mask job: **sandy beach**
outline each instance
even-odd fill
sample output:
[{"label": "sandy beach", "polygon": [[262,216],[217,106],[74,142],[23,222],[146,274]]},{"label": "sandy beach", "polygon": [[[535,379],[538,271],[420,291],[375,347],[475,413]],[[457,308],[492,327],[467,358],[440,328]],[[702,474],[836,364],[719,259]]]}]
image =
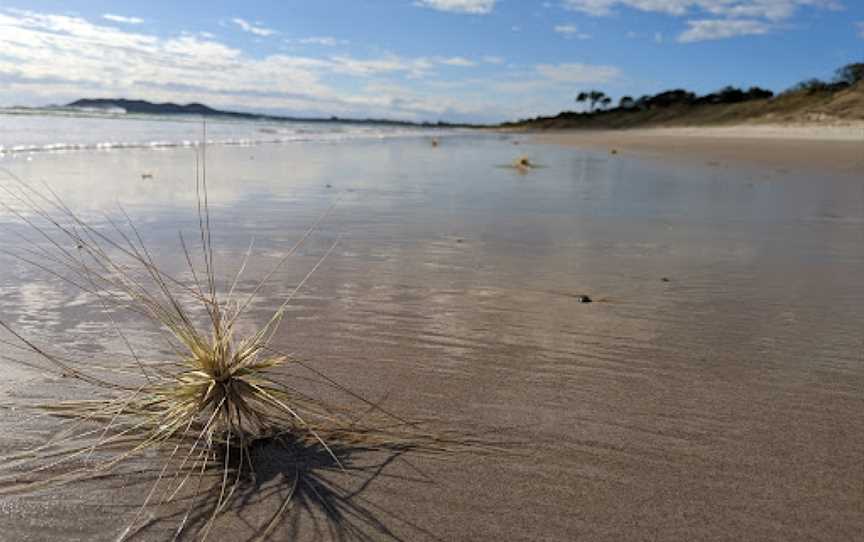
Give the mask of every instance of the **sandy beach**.
[{"label": "sandy beach", "polygon": [[632,152],[647,157],[704,164],[711,167],[744,165],[801,170],[816,172],[828,170],[836,173],[857,174],[864,172],[864,123],[853,123],[842,125],[754,125],[639,129],[625,130],[577,130],[538,132],[536,138],[541,142],[589,148]]},{"label": "sandy beach", "polygon": [[[339,144],[313,143],[216,148],[209,153],[217,260],[231,270],[254,237],[262,256],[246,273],[259,276],[335,201],[334,211],[252,312],[261,318],[340,235],[340,245],[296,299],[277,342],[343,383],[410,419],[423,419],[493,437],[505,451],[448,458],[355,456],[352,470],[318,472],[322,492],[332,483],[353,489],[351,500],[332,499],[333,510],[298,507],[271,539],[475,540],[853,540],[864,530],[864,364],[861,325],[864,302],[864,205],[860,178],[846,174],[861,164],[860,142],[757,139],[626,133],[569,133],[532,136],[469,135],[446,138],[435,148],[424,138]],[[99,212],[122,200],[163,266],[182,270],[176,231],[195,229],[189,150],[46,153],[29,161],[7,158],[2,164],[22,176],[60,184],[75,207]],[[1,540],[116,540],[153,478],[143,458],[139,474],[0,499]],[[22,332],[57,349],[72,348],[103,356],[119,348],[97,302],[4,255],[0,303]],[[275,466],[243,506],[230,510],[217,522],[218,539],[249,540],[278,507],[286,489]],[[50,419],[23,420],[7,409],[0,412],[4,450],[18,449],[56,431]],[[67,383],[9,367],[6,396],[18,401],[48,393],[71,393]],[[181,504],[148,510],[138,540],[169,539],[185,509]],[[505,166],[522,153],[541,166],[524,173]],[[156,344],[153,330],[139,329],[134,344]],[[816,161],[842,163],[812,174]],[[18,241],[3,228],[0,241],[11,247]],[[681,149],[699,160],[678,160]]]},{"label": "sandy beach", "polygon": [[114,2],[6,0],[0,13],[0,542],[845,542],[864,538],[864,0],[403,0],[300,2]]}]

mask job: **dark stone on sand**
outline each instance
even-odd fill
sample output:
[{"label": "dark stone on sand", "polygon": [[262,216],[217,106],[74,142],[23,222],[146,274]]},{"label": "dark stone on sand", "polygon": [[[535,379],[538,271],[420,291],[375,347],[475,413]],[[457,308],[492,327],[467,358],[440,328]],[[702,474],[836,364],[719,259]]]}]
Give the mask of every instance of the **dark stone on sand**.
[{"label": "dark stone on sand", "polygon": [[662,277],[661,280],[663,282],[667,282],[665,283],[672,282],[670,281],[672,280],[667,277]]},{"label": "dark stone on sand", "polygon": [[576,295],[575,297],[578,302],[581,303],[589,303],[593,302],[592,298],[587,295]]}]

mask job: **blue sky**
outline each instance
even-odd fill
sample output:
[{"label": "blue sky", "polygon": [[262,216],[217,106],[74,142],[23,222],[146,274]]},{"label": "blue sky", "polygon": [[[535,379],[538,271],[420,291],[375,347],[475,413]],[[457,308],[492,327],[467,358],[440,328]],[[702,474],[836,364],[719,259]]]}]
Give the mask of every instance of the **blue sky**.
[{"label": "blue sky", "polygon": [[215,107],[296,115],[380,116],[415,120],[496,121],[576,109],[573,97],[582,89],[599,88],[613,96],[638,95],[679,87],[707,93],[728,84],[764,86],[778,91],[811,76],[829,78],[836,67],[864,59],[864,1],[854,0],[286,0],[238,2],[220,1],[13,1],[0,4],[0,105],[41,105],[66,102],[82,97],[121,97],[182,102],[199,101]]}]

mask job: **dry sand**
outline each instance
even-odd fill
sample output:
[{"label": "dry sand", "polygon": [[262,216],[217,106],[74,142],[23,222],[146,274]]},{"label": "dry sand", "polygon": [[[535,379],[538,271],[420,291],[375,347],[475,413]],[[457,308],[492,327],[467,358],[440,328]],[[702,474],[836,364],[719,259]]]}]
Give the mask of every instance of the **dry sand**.
[{"label": "dry sand", "polygon": [[756,166],[816,171],[828,169],[834,172],[864,174],[864,123],[851,123],[844,125],[754,125],[711,127],[668,128],[604,131],[580,130],[539,132],[536,136],[537,141],[589,148],[624,151],[665,160],[700,162],[710,166],[751,164]]},{"label": "dry sand", "polygon": [[[372,540],[855,540],[864,532],[864,308],[864,202],[861,178],[824,172],[816,176],[796,172],[804,158],[790,152],[771,155],[788,173],[753,166],[705,167],[707,155],[692,163],[634,158],[629,150],[652,139],[617,133],[543,135],[559,141],[607,141],[626,151],[618,156],[550,145],[513,145],[509,140],[443,140],[437,150],[423,140],[350,147],[319,145],[224,149],[211,153],[217,246],[228,263],[240,259],[251,234],[267,253],[253,277],[275,261],[338,192],[343,201],[278,283],[294,285],[338,233],[344,235],[341,245],[296,300],[278,342],[327,373],[408,418],[433,418],[447,425],[483,431],[513,444],[506,454],[404,462],[358,456],[353,461],[369,468],[348,476],[322,471],[318,489],[328,496],[328,483],[345,483],[355,491],[349,501],[331,498],[332,509],[297,509],[273,540],[356,539],[361,531]],[[55,492],[0,498],[1,540],[115,540],[148,487],[133,479],[100,481]],[[176,229],[195,227],[186,207],[173,211],[168,202],[189,202],[178,188],[190,169],[186,153],[60,155],[20,166],[22,174],[41,179],[61,170],[69,182],[104,183],[105,190],[135,190],[141,163],[157,171],[152,190],[164,190],[164,201],[149,194],[140,207],[165,265],[183,266],[176,246]],[[7,271],[0,279],[0,303],[24,330],[62,349],[111,335],[97,305],[4,259]],[[218,524],[216,540],[249,540],[281,502],[271,494],[253,492],[245,506],[231,511]],[[168,539],[185,508],[149,511],[142,540]],[[3,412],[4,448],[38,441],[47,428],[16,425],[15,413]],[[522,174],[500,166],[521,152],[545,167]],[[32,382],[13,381],[16,396],[37,394],[45,385],[38,377]],[[728,151],[766,157],[751,144],[726,139]],[[676,144],[718,149],[706,140],[676,136]],[[795,140],[812,155],[835,152],[826,146]],[[280,299],[278,289],[255,310],[260,318]],[[278,468],[262,480],[279,491]],[[582,293],[596,302],[579,303]]]}]

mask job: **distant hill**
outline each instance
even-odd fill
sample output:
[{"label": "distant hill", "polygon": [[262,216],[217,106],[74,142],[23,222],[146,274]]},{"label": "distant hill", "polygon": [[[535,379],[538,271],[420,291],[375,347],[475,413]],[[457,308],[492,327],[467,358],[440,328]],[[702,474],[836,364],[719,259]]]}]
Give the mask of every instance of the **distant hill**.
[{"label": "distant hill", "polygon": [[191,115],[253,120],[293,121],[304,122],[333,122],[353,124],[370,124],[404,126],[433,127],[474,127],[474,125],[442,122],[434,123],[423,123],[386,119],[359,119],[341,118],[334,116],[326,118],[307,118],[259,114],[220,110],[198,103],[192,103],[184,105],[173,103],[155,103],[143,100],[117,99],[110,99],[101,98],[97,99],[83,98],[65,105],[64,108],[69,108],[93,110],[102,110],[108,112],[123,110],[127,113],[138,114],[171,115]]},{"label": "distant hill", "polygon": [[154,103],[142,100],[114,99],[80,99],[66,105],[65,107],[88,109],[100,109],[105,110],[122,109],[129,113],[148,114],[179,114],[202,115],[220,115],[225,113],[198,103],[180,105],[173,103]]}]

